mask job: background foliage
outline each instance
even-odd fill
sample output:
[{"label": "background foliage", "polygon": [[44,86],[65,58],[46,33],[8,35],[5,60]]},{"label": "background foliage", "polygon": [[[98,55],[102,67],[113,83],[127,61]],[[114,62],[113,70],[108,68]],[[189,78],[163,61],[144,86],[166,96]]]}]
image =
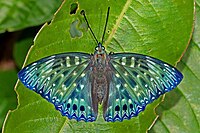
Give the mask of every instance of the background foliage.
[{"label": "background foliage", "polygon": [[[0,98],[2,102],[0,104],[0,119],[2,124],[8,109],[14,110],[8,113],[4,123],[3,131],[8,133],[13,132],[28,132],[32,131],[37,132],[72,132],[76,131],[83,132],[120,132],[125,130],[131,132],[145,132],[152,126],[151,132],[200,132],[199,124],[200,116],[198,101],[199,97],[198,93],[199,85],[199,78],[200,74],[198,70],[200,58],[199,53],[200,41],[198,37],[200,30],[198,26],[199,10],[199,0],[196,1],[196,20],[195,31],[189,47],[184,55],[182,54],[188,45],[191,38],[194,16],[194,2],[190,0],[182,1],[174,1],[170,0],[162,1],[147,1],[143,0],[133,1],[126,0],[120,2],[110,1],[101,2],[88,0],[84,1],[64,1],[62,5],[57,12],[50,24],[44,24],[38,33],[39,25],[50,20],[61,3],[57,1],[45,2],[34,1],[29,3],[25,1],[8,0],[7,2],[0,2],[0,31],[3,33],[0,35],[1,45],[13,46],[13,54],[11,59],[15,62],[16,66],[11,69],[0,72],[0,89],[1,93]],[[92,37],[88,31],[82,16],[80,14],[81,9],[85,9],[89,21],[98,39],[100,40],[105,20],[106,11],[109,5],[111,9],[108,25],[108,31],[106,34],[105,46],[107,51],[120,52],[135,52],[150,55],[156,57],[174,65],[178,62],[177,68],[184,74],[184,79],[178,88],[167,94],[165,100],[156,109],[156,113],[160,116],[154,124],[156,116],[154,109],[162,99],[162,97],[147,107],[139,116],[128,121],[112,123],[107,123],[100,117],[95,123],[89,123],[70,121],[55,110],[53,105],[49,103],[38,95],[24,87],[20,82],[16,84],[16,95],[13,90],[16,79],[17,68],[21,68],[25,58],[28,49],[34,41],[34,44],[29,51],[25,63],[26,65],[45,56],[70,51],[75,51],[93,53],[96,44]],[[9,42],[9,37],[14,34],[13,41]],[[18,105],[16,109],[16,97],[18,100]],[[77,4],[78,10],[73,9]],[[25,27],[38,26],[32,28]],[[37,37],[33,38],[37,32]],[[9,31],[5,33],[2,32]]]}]

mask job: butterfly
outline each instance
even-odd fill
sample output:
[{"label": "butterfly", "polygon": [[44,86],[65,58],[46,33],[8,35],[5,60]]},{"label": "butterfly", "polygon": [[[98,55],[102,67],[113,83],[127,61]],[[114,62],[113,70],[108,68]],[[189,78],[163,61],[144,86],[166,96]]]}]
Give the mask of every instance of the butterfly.
[{"label": "butterfly", "polygon": [[[147,105],[155,100],[161,95],[173,89],[181,82],[183,75],[173,66],[158,59],[145,55],[133,53],[113,53],[107,54],[105,47],[99,41],[93,54],[75,52],[63,53],[49,56],[41,59],[26,66],[18,73],[18,77],[25,86],[39,94],[51,103],[53,103],[56,109],[60,111],[63,116],[66,116],[70,119],[74,119],[78,121],[92,122],[97,119],[99,104],[102,104],[103,110],[103,116],[106,122],[122,121],[126,119],[130,119],[137,116],[140,112],[144,110]],[[103,36],[104,37],[108,20],[109,8],[108,9],[106,23]],[[85,15],[83,11],[84,17],[92,34],[94,34],[88,23]]]}]

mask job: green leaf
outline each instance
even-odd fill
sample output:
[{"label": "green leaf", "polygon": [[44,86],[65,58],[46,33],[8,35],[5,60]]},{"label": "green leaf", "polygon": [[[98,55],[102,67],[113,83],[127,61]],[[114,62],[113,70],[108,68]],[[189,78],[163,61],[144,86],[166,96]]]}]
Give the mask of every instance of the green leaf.
[{"label": "green leaf", "polygon": [[170,132],[177,133],[195,133],[200,132],[200,106],[199,102],[200,100],[199,96],[200,82],[200,70],[199,72],[200,64],[200,42],[199,38],[200,28],[199,29],[200,23],[199,24],[200,16],[200,0],[196,0],[196,15],[195,28],[192,40],[187,50],[187,51],[180,62],[177,67],[183,72],[184,78],[182,82],[179,86],[177,90],[176,88],[172,93],[166,95],[165,101],[161,104],[157,110],[160,116],[158,120],[151,131],[154,132],[161,133],[159,132],[166,133]]},{"label": "green leaf", "polygon": [[[51,23],[49,25],[45,24],[36,37],[33,46],[29,52],[27,59],[25,63],[26,65],[43,57],[59,53],[73,51],[80,52],[93,53],[96,43],[88,30],[82,15],[80,14],[81,10],[85,10],[89,22],[98,40],[101,40],[102,35],[105,22],[107,7],[111,7],[110,15],[104,45],[109,53],[110,51],[117,52],[136,52],[150,55],[168,62],[169,63],[174,64],[178,61],[188,42],[192,31],[194,3],[190,0],[178,1],[169,0],[156,2],[156,0],[151,2],[139,0],[137,1],[117,1],[111,0],[102,2],[89,0],[75,2],[70,0],[64,2]],[[4,126],[4,132],[38,132],[72,132],[76,131],[83,132],[121,132],[125,131],[134,132],[145,132],[150,127],[156,116],[154,109],[162,99],[160,98],[151,104],[147,106],[146,110],[139,115],[139,116],[127,121],[111,123],[105,122],[102,117],[102,112],[100,107],[98,120],[92,123],[78,122],[74,120],[69,120],[65,117],[61,116],[60,112],[56,110],[53,105],[34,92],[26,88],[18,81],[16,89],[19,100],[19,105],[17,109],[9,113]]]},{"label": "green leaf", "polygon": [[7,31],[14,31],[28,27],[34,26],[42,24],[47,21],[48,21],[52,18],[52,14],[54,13],[61,3],[63,1],[59,0],[33,0],[29,1],[21,0],[1,0],[0,3],[0,33]]},{"label": "green leaf", "polygon": [[3,125],[3,122],[5,118],[8,111],[8,110],[16,108],[17,104],[16,94],[15,93],[13,88],[14,88],[15,83],[17,79],[17,75],[15,74],[17,74],[16,70],[10,70],[8,71],[0,71],[0,101],[1,101],[0,104],[0,129]]}]

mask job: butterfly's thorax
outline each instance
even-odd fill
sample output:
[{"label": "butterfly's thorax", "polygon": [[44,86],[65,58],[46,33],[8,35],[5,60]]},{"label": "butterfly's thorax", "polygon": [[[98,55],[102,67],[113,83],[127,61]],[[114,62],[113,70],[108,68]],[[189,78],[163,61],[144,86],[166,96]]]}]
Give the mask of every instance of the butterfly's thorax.
[{"label": "butterfly's thorax", "polygon": [[98,45],[94,54],[92,58],[92,69],[93,85],[93,89],[92,94],[93,92],[93,96],[96,96],[97,100],[98,103],[102,103],[106,97],[108,89],[107,90],[108,86],[107,80],[109,71],[108,62],[109,59],[107,53],[105,51],[103,46],[102,45]]}]

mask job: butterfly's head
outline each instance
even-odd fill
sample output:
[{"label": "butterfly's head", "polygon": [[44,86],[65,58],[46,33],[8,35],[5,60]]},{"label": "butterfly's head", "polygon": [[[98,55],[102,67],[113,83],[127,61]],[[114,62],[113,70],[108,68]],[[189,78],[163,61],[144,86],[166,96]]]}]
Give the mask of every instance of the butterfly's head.
[{"label": "butterfly's head", "polygon": [[101,43],[98,43],[98,45],[95,49],[94,55],[95,59],[99,60],[100,61],[105,61],[106,57],[106,53],[104,45],[103,47]]},{"label": "butterfly's head", "polygon": [[98,45],[95,49],[95,54],[105,54],[106,52],[105,51],[105,47],[100,43],[98,43]]}]

